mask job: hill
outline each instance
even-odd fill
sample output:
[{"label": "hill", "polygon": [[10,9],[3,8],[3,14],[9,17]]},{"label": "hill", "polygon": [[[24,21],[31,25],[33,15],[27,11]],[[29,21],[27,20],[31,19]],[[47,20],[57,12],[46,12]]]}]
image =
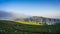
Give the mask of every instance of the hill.
[{"label": "hill", "polygon": [[60,25],[42,25],[44,26],[36,25],[32,25],[24,24],[12,21],[4,20],[0,20],[0,33],[5,34],[59,34],[60,32]]},{"label": "hill", "polygon": [[0,20],[15,20],[22,21],[24,23],[28,24],[29,21],[29,24],[34,24],[32,23],[37,24],[49,25],[53,25],[60,24],[60,19],[50,18],[43,17],[39,16],[28,16],[23,14],[19,14],[14,12],[2,11],[0,11]]},{"label": "hill", "polygon": [[24,21],[30,22],[34,22],[46,25],[55,25],[60,24],[60,19],[50,18],[42,17],[36,16],[32,16],[34,17],[24,18]]}]

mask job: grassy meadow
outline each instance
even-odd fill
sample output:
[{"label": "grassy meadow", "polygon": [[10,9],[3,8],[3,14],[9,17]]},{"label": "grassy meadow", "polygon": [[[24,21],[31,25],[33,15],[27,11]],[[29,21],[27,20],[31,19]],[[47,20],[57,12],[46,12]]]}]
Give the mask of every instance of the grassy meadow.
[{"label": "grassy meadow", "polygon": [[35,25],[44,25],[42,23],[32,22],[23,21],[22,21],[17,20],[13,22],[16,22],[24,24]]},{"label": "grassy meadow", "polygon": [[[3,34],[59,34],[60,32],[60,25],[34,25],[32,24],[33,25],[29,24],[25,24],[25,22],[22,23],[21,21],[21,23],[16,21],[12,21],[0,20],[0,34],[2,33]],[[27,22],[26,21],[26,23],[27,23]],[[1,30],[2,30],[2,31],[1,32]]]}]

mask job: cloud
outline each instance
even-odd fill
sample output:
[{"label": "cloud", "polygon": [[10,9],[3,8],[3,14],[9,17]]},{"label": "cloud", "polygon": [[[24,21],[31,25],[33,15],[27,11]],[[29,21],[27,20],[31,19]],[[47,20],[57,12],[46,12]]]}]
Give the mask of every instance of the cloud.
[{"label": "cloud", "polygon": [[24,18],[29,17],[29,16],[22,14],[17,13],[13,12],[1,11],[0,12],[0,19],[13,19],[20,18]]},{"label": "cloud", "polygon": [[1,11],[0,12],[0,18],[7,18],[12,16],[9,12]]}]

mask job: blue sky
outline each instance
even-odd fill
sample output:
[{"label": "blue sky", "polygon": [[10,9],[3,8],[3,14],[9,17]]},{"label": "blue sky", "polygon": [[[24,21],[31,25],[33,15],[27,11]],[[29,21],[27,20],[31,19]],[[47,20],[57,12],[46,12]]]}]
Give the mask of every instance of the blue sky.
[{"label": "blue sky", "polygon": [[8,12],[12,12],[19,13],[27,15],[37,16],[50,17],[55,17],[60,18],[60,1],[58,0],[0,0],[0,10],[7,11]]}]

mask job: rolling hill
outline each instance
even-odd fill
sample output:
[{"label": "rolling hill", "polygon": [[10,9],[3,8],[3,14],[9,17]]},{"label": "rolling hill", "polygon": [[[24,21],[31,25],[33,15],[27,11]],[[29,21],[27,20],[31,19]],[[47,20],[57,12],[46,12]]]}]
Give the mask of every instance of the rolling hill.
[{"label": "rolling hill", "polygon": [[0,34],[2,33],[3,34],[59,34],[60,32],[60,25],[41,25],[43,26],[37,25],[32,25],[24,24],[12,21],[4,20],[0,20]]},{"label": "rolling hill", "polygon": [[53,25],[60,24],[60,19],[50,18],[43,17],[37,16],[29,16],[22,14],[18,14],[13,12],[1,11],[0,12],[0,20],[11,20],[20,21],[27,24],[38,24],[49,25]]}]

